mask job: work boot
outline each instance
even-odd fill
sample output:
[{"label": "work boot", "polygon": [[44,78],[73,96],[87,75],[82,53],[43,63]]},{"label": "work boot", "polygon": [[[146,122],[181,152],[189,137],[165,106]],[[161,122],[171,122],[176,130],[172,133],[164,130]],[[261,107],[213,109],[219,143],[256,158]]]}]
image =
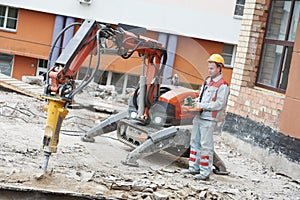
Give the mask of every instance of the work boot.
[{"label": "work boot", "polygon": [[199,174],[195,175],[194,177],[196,180],[207,181],[209,180],[209,176],[206,176]]},{"label": "work boot", "polygon": [[183,174],[188,174],[195,175],[201,173],[199,171],[195,171],[188,169],[183,169],[183,171],[182,169],[180,173]]}]

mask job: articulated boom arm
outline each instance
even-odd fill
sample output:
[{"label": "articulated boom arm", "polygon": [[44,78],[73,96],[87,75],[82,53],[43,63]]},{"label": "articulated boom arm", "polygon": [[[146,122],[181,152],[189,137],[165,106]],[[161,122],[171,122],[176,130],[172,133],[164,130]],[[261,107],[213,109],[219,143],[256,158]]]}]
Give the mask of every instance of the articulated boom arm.
[{"label": "articulated boom arm", "polygon": [[[145,56],[148,61],[147,66],[153,65],[157,68],[160,68],[161,59],[166,53],[161,44],[154,40],[147,38],[138,36],[119,27],[114,28],[109,25],[99,24],[92,20],[86,20],[66,47],[56,61],[53,67],[49,71],[48,76],[51,81],[51,85],[47,85],[46,92],[47,95],[51,94],[55,96],[59,96],[64,98],[67,100],[72,100],[67,96],[73,97],[77,91],[73,91],[74,87],[74,80],[80,67],[83,62],[91,52],[96,51],[99,57],[101,52],[119,55],[126,59],[130,57],[135,51],[141,56]],[[110,47],[106,46],[110,45]]]},{"label": "articulated boom arm", "polygon": [[[148,68],[154,68],[155,73],[151,73],[153,77],[160,76],[162,69],[166,62],[166,52],[161,43],[148,38],[138,36],[121,28],[99,23],[93,20],[85,20],[74,36],[69,42],[56,61],[53,67],[49,70],[47,80],[48,85],[46,86],[44,98],[48,99],[48,105],[44,107],[48,113],[43,142],[44,155],[43,171],[46,172],[50,155],[55,152],[56,152],[59,139],[59,135],[62,123],[68,112],[67,107],[72,101],[73,97],[89,83],[93,79],[100,64],[100,54],[110,53],[111,54],[118,55],[125,59],[129,58],[135,51],[146,59]],[[75,87],[74,81],[81,65],[91,52],[96,53],[97,55],[97,64],[91,76],[86,76],[82,83],[76,88]],[[163,57],[162,65],[160,64]]]}]

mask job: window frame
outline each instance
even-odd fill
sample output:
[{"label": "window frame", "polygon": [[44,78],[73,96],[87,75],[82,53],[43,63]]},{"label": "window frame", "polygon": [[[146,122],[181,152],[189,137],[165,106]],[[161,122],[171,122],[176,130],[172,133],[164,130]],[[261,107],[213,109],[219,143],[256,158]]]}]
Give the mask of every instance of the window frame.
[{"label": "window frame", "polygon": [[[244,15],[245,3],[243,4],[238,4],[237,1],[239,0],[236,0],[234,9],[234,13],[233,14],[234,18],[241,19],[242,19],[243,15]],[[243,7],[243,11],[242,15],[239,15],[235,14],[237,9],[237,6],[242,6]]]},{"label": "window frame", "polygon": [[[0,26],[0,30],[5,31],[12,32],[16,32],[17,30],[18,21],[19,19],[18,20],[19,16],[19,9],[15,7],[8,6],[2,5],[0,5],[1,6],[5,7],[5,16],[3,16],[4,18],[3,26]],[[12,17],[8,17],[9,10],[10,8],[14,8],[18,10],[17,17],[15,18],[16,20],[16,28],[14,29],[11,28],[7,28],[7,22],[9,18],[10,18]]]},{"label": "window frame", "polygon": [[[259,60],[259,65],[256,78],[255,85],[259,87],[264,88],[268,90],[273,91],[284,94],[287,90],[285,89],[280,88],[280,82],[283,74],[282,70],[283,70],[285,60],[287,51],[289,47],[294,47],[294,42],[289,41],[289,37],[291,25],[291,21],[293,16],[295,6],[295,2],[300,0],[282,0],[285,1],[291,1],[290,13],[289,13],[287,25],[285,32],[284,40],[274,39],[269,39],[265,37],[267,37],[267,33],[269,30],[271,15],[268,16],[267,23],[267,28],[264,34],[262,49]],[[263,62],[263,54],[266,44],[280,45],[283,47],[282,52],[280,58],[279,66],[277,74],[276,85],[275,87],[266,84],[260,83],[258,82],[260,77],[260,73],[263,67],[262,68]],[[273,4],[274,1],[271,1],[270,5],[268,10],[271,11]]]},{"label": "window frame", "polygon": [[[222,45],[229,45],[233,46],[233,49],[232,54],[230,54],[230,56],[232,56],[231,62],[230,65],[224,63],[224,67],[227,68],[234,68],[234,65],[236,54],[237,45],[233,44],[225,43]],[[221,54],[223,57],[224,58],[223,54],[224,56],[223,50],[222,48],[222,52]],[[228,55],[229,55],[229,54],[226,54]]]},{"label": "window frame", "polygon": [[11,62],[10,67],[11,67],[10,70],[10,75],[8,76],[12,77],[13,72],[14,68],[15,56],[16,55],[3,53],[0,52],[0,54],[7,55],[7,56],[11,56],[12,58],[10,64]]}]

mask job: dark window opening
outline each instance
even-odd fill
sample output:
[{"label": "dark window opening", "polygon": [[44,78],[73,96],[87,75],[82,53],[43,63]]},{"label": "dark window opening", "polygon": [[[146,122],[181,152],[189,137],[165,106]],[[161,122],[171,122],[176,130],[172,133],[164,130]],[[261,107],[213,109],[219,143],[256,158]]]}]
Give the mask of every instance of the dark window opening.
[{"label": "dark window opening", "polygon": [[224,59],[225,67],[233,68],[233,65],[235,57],[235,46],[230,44],[225,44],[224,43],[222,52],[222,56]]},{"label": "dark window opening", "polygon": [[245,3],[245,0],[237,0],[236,3],[234,14],[236,16],[243,16]]},{"label": "dark window opening", "polygon": [[17,26],[18,16],[18,9],[16,8],[5,6],[0,5],[0,28],[8,30],[16,30]]},{"label": "dark window opening", "polygon": [[0,53],[0,73],[4,74],[8,76],[11,76],[13,64],[13,60],[14,56],[12,55]]},{"label": "dark window opening", "polygon": [[279,92],[284,93],[287,87],[288,81],[288,77],[291,61],[297,27],[298,22],[299,18],[300,8],[300,1],[293,0],[287,1],[279,0],[275,0],[271,2],[270,11],[267,28],[265,35],[258,74],[256,85],[275,91]]}]

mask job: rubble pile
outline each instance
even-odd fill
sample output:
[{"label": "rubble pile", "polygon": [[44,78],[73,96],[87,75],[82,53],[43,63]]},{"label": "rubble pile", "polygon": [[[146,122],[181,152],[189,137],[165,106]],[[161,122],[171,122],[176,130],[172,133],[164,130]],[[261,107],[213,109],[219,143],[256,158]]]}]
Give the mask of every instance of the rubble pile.
[{"label": "rubble pile", "polygon": [[[144,199],[148,200],[165,199],[208,199],[213,200],[226,199],[299,199],[300,183],[272,169],[257,161],[246,157],[223,142],[221,134],[215,135],[215,150],[223,160],[231,174],[227,176],[220,176],[212,174],[209,181],[197,181],[190,175],[180,175],[180,170],[187,167],[188,159],[175,157],[163,152],[149,156],[139,161],[140,167],[136,168],[120,164],[133,149],[118,141],[115,131],[95,138],[95,143],[85,143],[80,140],[81,133],[96,124],[99,119],[108,115],[107,113],[95,112],[84,108],[80,109],[71,109],[63,125],[57,152],[52,154],[49,163],[47,174],[41,176],[41,167],[43,159],[42,143],[45,123],[45,113],[43,109],[45,102],[25,96],[0,88],[0,126],[1,130],[0,139],[0,199],[1,197],[1,188],[6,187],[23,188],[50,191],[62,191],[90,196],[94,199],[100,198],[119,199]],[[89,95],[87,98],[92,99]],[[113,104],[115,108],[117,104]]]},{"label": "rubble pile", "polygon": [[[131,95],[135,90],[134,88],[126,88],[125,93],[126,94],[118,94],[114,85],[100,85],[96,83],[92,82],[92,83],[85,87],[84,91],[81,92],[86,93],[88,93],[90,96],[95,97],[101,98],[103,100],[116,102],[128,104],[127,103]],[[81,81],[76,81],[76,85],[80,85]]]}]

